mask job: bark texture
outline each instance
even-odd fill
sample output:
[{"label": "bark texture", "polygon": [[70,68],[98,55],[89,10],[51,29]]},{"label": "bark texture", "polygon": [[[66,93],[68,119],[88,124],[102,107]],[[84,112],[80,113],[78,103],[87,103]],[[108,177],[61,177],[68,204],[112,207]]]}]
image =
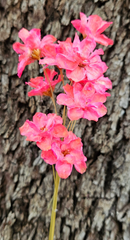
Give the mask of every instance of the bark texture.
[{"label": "bark texture", "polygon": [[[38,76],[39,72],[39,67],[36,62],[27,67],[20,80],[17,76],[17,69],[18,57],[12,48],[12,44],[18,40],[18,32],[23,26],[29,30],[32,28],[41,28],[43,37],[46,34],[52,34],[58,39],[63,40],[67,37],[74,37],[75,30],[69,21],[79,18],[79,11],[84,12],[87,16],[91,14],[97,14],[107,21],[113,21],[113,25],[106,31],[106,35],[114,40],[114,45],[111,47],[104,48],[105,52],[103,59],[107,64],[109,68],[106,74],[113,82],[113,87],[111,94],[106,103],[108,110],[107,115],[102,118],[96,123],[92,121],[82,120],[77,123],[75,129],[77,136],[82,137],[84,144],[84,152],[88,159],[87,166],[87,172],[82,175],[73,170],[72,175],[66,180],[62,180],[60,184],[55,235],[56,240],[130,240],[130,108],[129,104],[130,68],[130,4],[129,0],[34,0],[0,0],[0,17],[1,15],[0,27],[1,31],[0,36],[0,77],[1,81],[0,88],[0,97],[1,101],[0,116],[0,145],[2,146],[0,150],[0,240],[47,240],[51,213],[50,202],[53,192],[53,184],[52,169],[40,157],[40,152],[35,144],[25,141],[25,138],[21,136],[18,128],[24,123],[26,119],[32,119],[32,115],[37,111],[41,111],[45,113],[53,112],[53,106],[46,96],[42,101],[36,97],[28,97],[29,86],[23,84],[32,77]],[[58,94],[59,90],[57,87],[56,91]]]}]

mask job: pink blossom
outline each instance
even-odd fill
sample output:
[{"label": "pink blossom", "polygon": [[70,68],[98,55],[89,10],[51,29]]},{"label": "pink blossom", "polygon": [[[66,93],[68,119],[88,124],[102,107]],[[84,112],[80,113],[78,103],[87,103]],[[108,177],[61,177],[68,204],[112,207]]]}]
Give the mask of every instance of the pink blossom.
[{"label": "pink blossom", "polygon": [[67,129],[62,125],[62,121],[63,122],[61,117],[56,115],[57,114],[48,114],[48,115],[38,112],[33,116],[33,121],[26,120],[26,121],[22,127],[20,127],[20,131],[21,135],[23,135],[27,137],[26,141],[32,141],[36,142],[38,147],[43,150],[47,150],[51,149],[52,138],[54,138],[65,137],[67,134]]},{"label": "pink blossom", "polygon": [[80,138],[76,137],[76,135],[71,132],[68,132],[68,136],[63,139],[52,143],[52,149],[48,151],[42,151],[41,157],[48,163],[52,165],[52,164],[56,164],[56,170],[58,173],[59,177],[65,179],[71,174],[73,165],[74,165],[76,170],[82,174],[83,173],[86,171],[86,165],[85,161],[87,160],[82,151],[82,143]]},{"label": "pink blossom", "polygon": [[88,36],[86,37],[92,38],[97,42],[101,44],[106,46],[111,45],[113,45],[113,40],[110,39],[103,34],[101,34],[105,29],[109,27],[113,22],[111,22],[103,21],[101,17],[97,15],[92,15],[87,18],[85,14],[81,12],[80,15],[80,19],[82,20],[75,20],[71,21],[71,22],[76,29],[83,34],[84,37]]},{"label": "pink blossom", "polygon": [[36,60],[38,60],[43,57],[45,56],[45,52],[48,52],[47,48],[49,48],[49,45],[53,45],[52,44],[56,39],[54,36],[50,35],[45,36],[41,41],[41,36],[40,29],[33,29],[29,31],[27,29],[23,28],[19,31],[19,38],[25,43],[23,44],[17,42],[13,44],[13,48],[19,55],[18,74],[18,75],[20,78],[25,67]]},{"label": "pink blossom", "polygon": [[107,69],[107,67],[105,63],[101,61],[101,59],[99,55],[101,55],[104,53],[102,49],[97,50],[93,51],[96,45],[95,41],[91,39],[86,38],[82,41],[80,42],[78,35],[76,33],[75,38],[73,43],[69,42],[59,42],[60,48],[60,50],[58,54],[57,52],[56,59],[56,65],[60,68],[66,69],[66,74],[68,78],[74,80],[72,81],[78,82],[84,80],[87,76],[88,80],[93,80],[99,78]]},{"label": "pink blossom", "polygon": [[34,90],[31,90],[29,93],[28,91],[28,96],[33,96],[40,95],[42,97],[43,95],[52,97],[51,88],[50,90],[50,85],[51,85],[53,91],[54,91],[55,85],[61,81],[61,76],[59,75],[57,80],[53,80],[54,78],[57,74],[58,73],[53,70],[51,70],[47,68],[46,70],[48,77],[50,81],[50,84],[49,82],[46,76],[44,77],[46,78],[40,77],[32,78],[31,77],[30,82],[27,82],[25,83],[34,88]]},{"label": "pink blossom", "polygon": [[82,84],[78,83],[74,83],[74,85],[72,86],[68,85],[64,86],[64,92],[65,90],[66,94],[59,94],[57,98],[57,103],[61,105],[66,105],[68,108],[68,116],[70,119],[71,120],[77,120],[81,118],[85,118],[89,120],[99,121],[98,120],[98,118],[103,116],[106,114],[107,110],[105,106],[103,104],[106,100],[106,96],[110,94],[106,93],[96,93],[96,92],[92,83],[91,82],[87,82],[83,87]]},{"label": "pink blossom", "polygon": [[[112,88],[112,84],[111,80],[107,77],[104,77],[102,74],[102,76],[94,80],[90,81],[87,79],[87,78],[80,82],[80,85],[81,83],[83,87],[87,82],[91,82],[91,84],[92,84],[94,88],[97,93],[103,93],[107,90]],[[106,93],[109,94],[106,96],[110,96],[110,94]]]},{"label": "pink blossom", "polygon": [[88,80],[98,79],[107,69],[107,67],[105,63],[101,61],[101,59],[99,55],[101,55],[104,53],[102,49],[96,50],[94,51],[96,44],[94,40],[89,38],[90,39],[87,38],[82,41],[80,41],[78,36],[79,35],[75,34],[75,38],[72,44],[70,37],[65,41],[58,41],[59,45],[56,46],[55,50],[55,54],[49,55],[45,57],[46,58],[40,60],[40,64],[57,65],[59,68],[66,69],[66,74],[68,78],[74,80],[72,81],[78,82],[84,80],[87,76]]}]

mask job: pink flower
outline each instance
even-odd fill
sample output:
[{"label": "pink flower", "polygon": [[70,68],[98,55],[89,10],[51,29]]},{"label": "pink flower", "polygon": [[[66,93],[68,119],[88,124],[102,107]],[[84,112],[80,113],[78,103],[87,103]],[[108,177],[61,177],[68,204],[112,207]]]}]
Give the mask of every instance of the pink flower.
[{"label": "pink flower", "polygon": [[73,43],[69,42],[59,42],[60,46],[60,51],[56,56],[56,63],[59,68],[63,68],[66,69],[66,74],[68,78],[74,80],[72,81],[78,82],[83,80],[87,77],[88,80],[93,80],[99,78],[107,69],[107,67],[105,63],[101,61],[100,55],[104,53],[102,49],[97,50],[93,51],[96,45],[95,41],[87,38],[80,42],[78,35],[76,33],[75,38]]},{"label": "pink flower", "polygon": [[61,117],[56,115],[57,114],[48,114],[48,115],[38,112],[33,116],[33,121],[26,120],[26,121],[23,126],[19,128],[20,130],[21,135],[23,135],[27,137],[26,141],[32,141],[36,142],[38,147],[41,149],[46,151],[47,150],[51,149],[52,138],[57,138],[61,137],[61,138],[66,136],[67,134],[67,130],[62,124],[62,119]]},{"label": "pink flower", "polygon": [[113,22],[111,22],[103,21],[101,17],[97,15],[92,15],[87,18],[85,14],[81,12],[80,15],[81,20],[75,20],[71,21],[71,22],[76,29],[83,34],[84,38],[87,37],[93,38],[95,41],[101,44],[106,46],[111,45],[113,45],[113,40],[110,39],[103,34],[101,34],[105,29],[109,27]]},{"label": "pink flower", "polygon": [[82,151],[82,143],[80,138],[76,137],[76,135],[71,132],[68,132],[68,136],[63,139],[52,143],[52,149],[48,151],[42,151],[41,157],[48,163],[52,165],[52,164],[56,164],[56,170],[58,173],[59,177],[65,179],[71,174],[73,165],[74,165],[76,170],[82,174],[83,173],[86,171],[86,165],[85,161],[87,160]]},{"label": "pink flower", "polygon": [[106,96],[110,94],[106,93],[96,93],[96,92],[92,83],[88,82],[83,86],[79,83],[74,83],[74,85],[72,86],[68,85],[68,84],[63,87],[66,94],[59,94],[57,98],[57,103],[61,105],[66,105],[68,108],[68,116],[70,119],[71,120],[77,120],[81,118],[85,118],[89,120],[99,121],[98,120],[98,118],[103,116],[106,114],[107,110],[105,106],[103,104],[106,100]]},{"label": "pink flower", "polygon": [[46,67],[46,71],[50,81],[51,82],[49,83],[47,78],[45,75],[45,78],[41,77],[32,78],[31,77],[30,82],[27,82],[25,83],[34,88],[34,90],[31,90],[29,93],[28,91],[28,96],[33,96],[40,95],[42,97],[43,95],[52,97],[51,89],[50,88],[50,83],[52,88],[53,92],[54,91],[55,85],[61,81],[62,81],[60,75],[59,75],[57,80],[53,80],[54,78],[57,74],[58,73],[53,70],[51,70],[47,68]]},{"label": "pink flower", "polygon": [[[91,83],[93,86],[97,94],[98,93],[105,93],[105,91],[112,88],[112,84],[111,80],[107,77],[104,77],[103,75],[97,79],[90,81],[88,80],[87,78],[80,82],[80,85],[81,83],[83,87],[87,82],[90,82],[91,82]],[[106,96],[110,96],[110,94],[106,93],[109,94]]]},{"label": "pink flower", "polygon": [[[25,67],[36,60],[38,60],[43,57],[45,56],[45,52],[48,52],[47,47],[47,46],[52,45],[52,44],[56,39],[54,36],[50,35],[45,36],[41,41],[41,36],[40,29],[33,29],[29,31],[24,28],[22,28],[19,32],[19,38],[25,43],[23,44],[17,42],[13,44],[13,48],[19,55],[18,74],[18,75],[20,78]],[[46,49],[46,50],[44,49],[45,47]]]}]

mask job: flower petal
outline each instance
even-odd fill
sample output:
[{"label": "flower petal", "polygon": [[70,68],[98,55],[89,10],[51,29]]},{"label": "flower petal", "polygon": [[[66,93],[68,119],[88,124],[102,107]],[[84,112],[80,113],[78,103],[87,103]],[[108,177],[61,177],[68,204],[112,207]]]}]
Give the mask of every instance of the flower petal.
[{"label": "flower petal", "polygon": [[72,165],[65,162],[59,161],[56,163],[56,170],[60,178],[67,179],[65,178],[69,177],[70,173],[71,175],[72,169]]},{"label": "flower petal", "polygon": [[55,164],[57,161],[57,159],[53,151],[51,149],[47,151],[42,151],[41,156],[41,158],[43,158],[45,162],[51,165]]}]

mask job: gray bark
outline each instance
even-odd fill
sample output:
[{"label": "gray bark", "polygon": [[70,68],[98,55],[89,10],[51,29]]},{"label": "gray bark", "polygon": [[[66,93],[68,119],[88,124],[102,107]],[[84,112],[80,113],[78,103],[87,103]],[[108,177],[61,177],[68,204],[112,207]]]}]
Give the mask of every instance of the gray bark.
[{"label": "gray bark", "polygon": [[[33,28],[41,28],[43,37],[46,34],[52,34],[60,40],[65,40],[67,36],[74,37],[75,30],[69,21],[79,18],[79,12],[82,11],[88,16],[92,14],[97,14],[107,21],[113,21],[113,25],[106,30],[106,35],[114,40],[114,45],[111,47],[104,47],[105,54],[102,59],[107,63],[109,68],[106,74],[113,82],[113,87],[111,94],[106,103],[108,110],[107,115],[102,118],[96,123],[92,121],[82,120],[78,121],[75,128],[75,133],[82,138],[84,145],[84,152],[88,159],[86,174],[80,175],[74,169],[71,176],[66,180],[61,180],[58,199],[55,239],[60,240],[130,240],[130,119],[129,93],[130,75],[130,2],[127,0],[85,0],[38,0],[0,0],[1,31],[0,36],[0,59],[1,63],[0,74],[1,82],[0,89],[1,93],[0,124],[0,131],[1,135],[0,140],[1,147],[0,152],[0,240],[48,240],[48,235],[51,211],[50,202],[53,192],[53,184],[52,169],[40,157],[40,152],[34,143],[26,142],[24,137],[20,136],[19,127],[28,119],[32,120],[33,113],[40,111],[47,113],[53,111],[53,106],[46,96],[42,101],[37,97],[28,97],[29,86],[23,84],[32,77],[38,76],[39,72],[39,67],[36,62],[27,67],[20,80],[17,76],[17,67],[18,59],[17,55],[12,48],[12,44],[18,40],[18,32],[23,26],[29,30]],[[60,90],[57,87],[56,92]]]}]

